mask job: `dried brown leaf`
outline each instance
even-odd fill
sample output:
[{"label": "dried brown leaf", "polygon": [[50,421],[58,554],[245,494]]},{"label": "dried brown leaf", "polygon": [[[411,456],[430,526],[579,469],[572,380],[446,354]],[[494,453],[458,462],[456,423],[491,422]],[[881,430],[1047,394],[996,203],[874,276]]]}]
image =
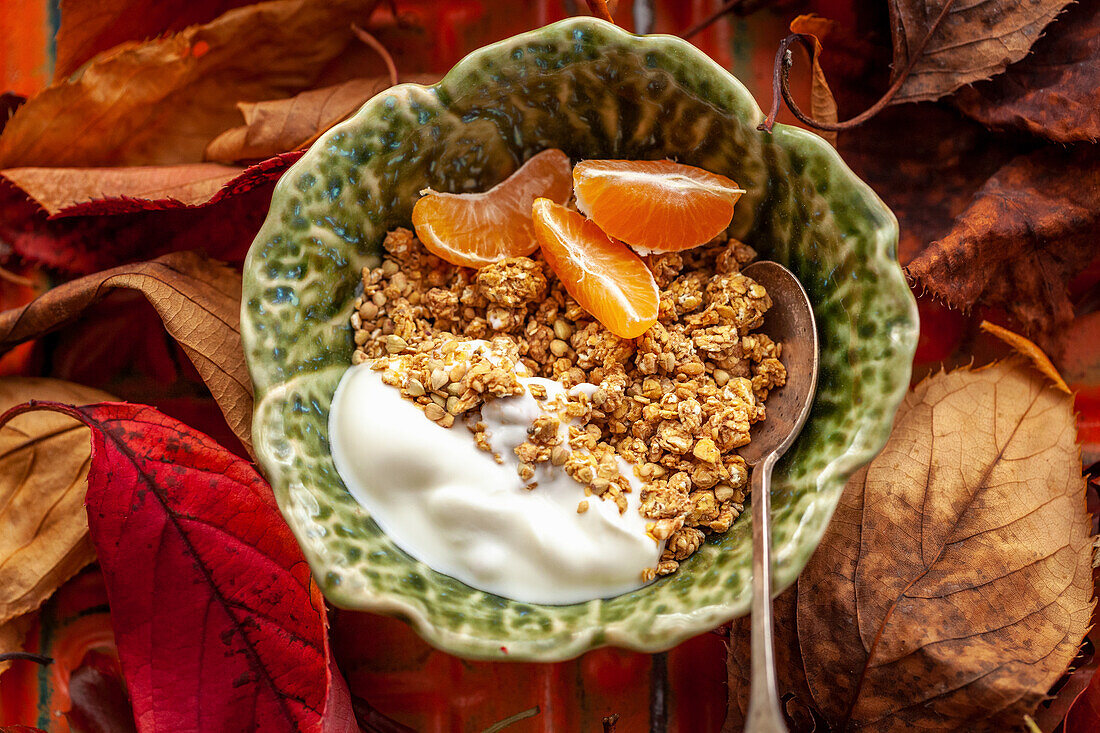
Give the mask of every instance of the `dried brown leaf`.
[{"label": "dried brown leaf", "polygon": [[[1002,2],[998,0],[980,0],[973,2],[954,0],[950,9],[912,69],[892,103],[935,100],[969,83],[990,78],[1027,54],[1043,30],[1071,0],[1030,0],[1026,2]],[[910,62],[910,50],[919,46],[948,0],[890,0],[889,7],[894,49],[893,73],[898,76]]]},{"label": "dried brown leaf", "polygon": [[953,98],[955,105],[970,117],[994,129],[1018,129],[1059,142],[1094,141],[1100,138],[1100,2],[1081,2],[1070,6],[1047,30],[1028,56],[1008,68],[1005,73],[991,80],[961,89]]},{"label": "dried brown leaf", "polygon": [[[89,430],[72,418],[55,413],[40,412],[18,416],[0,429],[0,536],[0,653],[19,649],[26,628],[15,620],[39,607],[64,582],[95,558],[95,553],[88,537],[87,519],[83,507],[90,456]],[[115,399],[106,392],[55,379],[7,377],[0,380],[0,412],[31,399],[58,401],[81,405]]]},{"label": "dried brown leaf", "polygon": [[59,80],[70,75],[86,62],[99,53],[126,41],[141,41],[181,30],[191,25],[209,22],[225,11],[248,3],[252,0],[60,0],[59,6],[60,24],[57,31],[54,79]]},{"label": "dried brown leaf", "polygon": [[969,308],[978,303],[1005,308],[1049,353],[1058,354],[1057,340],[1060,330],[1073,320],[1073,310],[1065,283],[1094,257],[1100,227],[1100,153],[1095,146],[1085,145],[1067,149],[1051,147],[1011,160],[986,182],[954,224],[947,236],[931,245],[909,264],[908,273],[922,286],[954,308]]},{"label": "dried brown leaf", "polygon": [[906,265],[932,242],[947,235],[956,217],[966,210],[974,195],[995,172],[1017,155],[1017,148],[988,134],[983,127],[949,108],[937,105],[908,105],[888,108],[856,130],[842,133],[839,139],[839,149],[844,159],[860,177],[868,182],[894,212],[899,220],[900,237],[898,251],[900,261]]},{"label": "dried brown leaf", "polygon": [[85,203],[107,199],[135,199],[155,201],[174,201],[187,206],[194,206],[209,202],[224,186],[244,172],[244,168],[213,163],[193,163],[167,166],[144,166],[101,168],[43,168],[39,167],[17,168],[0,171],[0,175],[8,179],[42,206],[48,214],[53,215]]},{"label": "dried brown leaf", "polygon": [[[813,51],[811,61],[811,116],[821,122],[834,123],[838,121],[837,103],[827,81],[821,62],[823,43],[831,35],[837,32],[835,21],[811,14],[804,14],[796,17],[790,24],[790,32],[808,35],[813,38]],[[837,143],[837,133],[823,130],[818,133],[836,147]]]},{"label": "dried brown leaf", "polygon": [[[226,131],[210,142],[205,151],[205,159],[229,163],[240,160],[266,158],[282,152],[298,149],[357,110],[365,101],[391,86],[389,79],[384,77],[353,79],[338,85],[305,91],[291,98],[249,103],[243,102],[238,105],[246,123]],[[438,80],[438,75],[410,75],[402,81],[430,84]]]},{"label": "dried brown leaf", "polygon": [[885,450],[848,483],[827,534],[799,581],[797,621],[808,683],[820,711],[839,729],[897,731],[924,728],[976,731],[1008,731],[1033,710],[1074,657],[1088,627],[1092,606],[1092,547],[1071,397],[1056,389],[1017,356],[979,371],[963,369],[925,379],[906,397]]},{"label": "dried brown leaf", "polygon": [[241,279],[238,273],[224,265],[195,252],[178,252],[151,261],[122,266],[74,280],[52,289],[25,306],[0,313],[0,352],[59,328],[79,318],[84,310],[116,288],[139,290],[157,311],[167,330],[184,349],[218,404],[229,426],[250,452],[251,446],[252,387],[245,364],[240,338],[239,321]]},{"label": "dried brown leaf", "polygon": [[128,42],[94,59],[76,76],[54,84],[18,108],[0,136],[0,168],[40,166],[163,165],[201,161],[208,141],[239,122],[238,101],[255,101],[288,96],[310,87],[329,61],[338,56],[351,41],[350,23],[372,7],[374,0],[275,0],[231,10],[208,24],[188,28],[175,35],[142,43]]}]

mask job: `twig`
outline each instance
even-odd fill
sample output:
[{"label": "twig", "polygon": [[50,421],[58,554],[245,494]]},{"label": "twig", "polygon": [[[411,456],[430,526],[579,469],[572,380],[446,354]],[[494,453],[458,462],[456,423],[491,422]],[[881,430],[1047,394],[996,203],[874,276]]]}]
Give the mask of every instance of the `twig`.
[{"label": "twig", "polygon": [[678,35],[685,39],[689,39],[693,36],[704,30],[724,15],[732,11],[738,6],[744,2],[744,0],[727,0],[721,7],[706,18]]},{"label": "twig", "polygon": [[14,284],[28,287],[33,286],[34,282],[32,279],[13,273],[2,267],[0,267],[0,279]]},{"label": "twig", "polygon": [[587,0],[588,6],[593,15],[608,22],[614,23],[614,22],[611,12],[608,7],[607,0]]},{"label": "twig", "polygon": [[20,651],[0,654],[0,663],[9,661],[22,660],[32,661],[42,665],[49,665],[54,661],[52,657]]},{"label": "twig", "polygon": [[540,708],[536,705],[535,707],[519,712],[494,724],[482,732],[485,733],[497,733],[519,721],[528,718],[533,717],[539,714]]},{"label": "twig", "polygon": [[377,52],[384,62],[387,68],[390,79],[391,85],[397,85],[399,81],[396,65],[391,55],[382,43],[364,29],[353,23],[351,27],[357,38]]},{"label": "twig", "polygon": [[827,131],[842,131],[852,129],[872,118],[888,105],[900,90],[923,53],[929,41],[938,29],[953,5],[955,0],[946,0],[944,6],[911,56],[907,65],[895,81],[879,100],[861,114],[842,122],[825,122],[816,120],[802,112],[794,100],[789,88],[789,74],[793,61],[789,48],[796,42],[801,42],[812,56],[813,42],[808,34],[792,34],[783,39],[776,54],[773,75],[773,103],[768,115],[757,129],[771,132],[778,112],[780,95],[797,119],[811,128]]},{"label": "twig", "polygon": [[603,733],[615,733],[616,727],[620,717],[618,713],[602,718]]}]

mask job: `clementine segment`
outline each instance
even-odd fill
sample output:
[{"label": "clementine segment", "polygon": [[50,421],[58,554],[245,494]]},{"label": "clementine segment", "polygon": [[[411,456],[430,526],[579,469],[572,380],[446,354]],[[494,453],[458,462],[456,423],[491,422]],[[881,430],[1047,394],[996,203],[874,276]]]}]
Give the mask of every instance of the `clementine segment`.
[{"label": "clementine segment", "polygon": [[569,294],[611,332],[623,338],[634,338],[641,335],[657,321],[659,302],[658,288],[652,274],[639,257],[622,243],[611,238],[594,223],[576,212],[544,198],[535,199],[533,207],[534,230],[544,258],[562,282]]},{"label": "clementine segment", "polygon": [[488,191],[470,194],[455,194],[430,191],[414,204],[412,219],[418,237],[428,250],[451,264],[478,268],[505,258],[531,254],[537,247],[531,217],[532,202],[538,197],[545,197],[561,203],[567,202],[571,194],[570,161],[566,154],[556,149],[547,149],[532,157],[509,177]]},{"label": "clementine segment", "polygon": [[577,164],[573,171],[574,192],[578,208],[610,235],[645,253],[683,250],[706,243],[723,231],[732,219],[735,203],[744,192],[733,180],[698,168],[669,161],[588,160]]}]

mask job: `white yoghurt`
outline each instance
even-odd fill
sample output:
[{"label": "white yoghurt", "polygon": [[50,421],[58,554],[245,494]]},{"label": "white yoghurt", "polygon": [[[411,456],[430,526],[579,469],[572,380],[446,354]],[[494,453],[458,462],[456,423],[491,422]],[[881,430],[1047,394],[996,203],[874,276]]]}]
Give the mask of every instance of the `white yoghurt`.
[{"label": "white yoghurt", "polygon": [[[534,490],[524,488],[513,449],[527,438],[527,429],[544,410],[529,391],[519,396],[490,400],[481,410],[491,447],[503,460],[502,465],[476,446],[471,432],[460,423],[449,429],[436,425],[366,364],[348,368],[332,400],[329,431],[333,460],[346,486],[398,546],[420,561],[475,588],[528,603],[567,604],[620,594],[642,586],[642,570],[655,566],[664,546],[645,534],[646,521],[639,512],[641,486],[627,462],[620,460],[621,470],[632,486],[622,515],[614,502],[584,495],[583,486],[549,462],[537,465]],[[550,401],[564,390],[556,381],[520,376],[521,383],[543,385]],[[588,500],[589,509],[578,514],[578,502]],[[574,390],[595,390],[593,385],[580,385]]]}]

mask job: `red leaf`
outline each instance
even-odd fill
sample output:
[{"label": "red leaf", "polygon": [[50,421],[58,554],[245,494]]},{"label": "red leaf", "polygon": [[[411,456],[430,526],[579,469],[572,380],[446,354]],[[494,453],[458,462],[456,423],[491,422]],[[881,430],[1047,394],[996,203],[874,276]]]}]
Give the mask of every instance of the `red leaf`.
[{"label": "red leaf", "polygon": [[98,168],[15,168],[3,170],[0,174],[43,208],[51,218],[71,216],[120,214],[199,207],[218,203],[230,197],[245,193],[277,179],[302,155],[302,150],[274,155],[247,168],[205,163],[158,166],[142,166]]},{"label": "red leaf", "polygon": [[92,429],[92,455],[87,498],[89,529],[105,577],[120,657],[139,731],[356,731],[347,688],[330,660],[325,604],[288,526],[279,514],[270,489],[252,466],[185,425],[141,404],[105,403],[78,408],[50,402],[17,406],[0,418],[0,424],[16,414],[36,409],[51,409],[79,419]]},{"label": "red leaf", "polygon": [[1093,733],[1100,728],[1100,675],[1094,674],[1090,683],[1080,694],[1069,709],[1064,724],[1064,733]]},{"label": "red leaf", "polygon": [[[87,274],[179,250],[198,249],[215,258],[235,264],[241,263],[266,214],[273,185],[269,183],[238,196],[232,196],[215,204],[195,209],[171,208],[159,202],[120,200],[84,204],[90,210],[109,210],[98,216],[71,216],[51,220],[19,191],[5,181],[0,181],[0,241],[8,243],[14,253],[31,262],[73,274]],[[114,207],[142,210],[137,213],[117,214],[107,213]]]},{"label": "red leaf", "polygon": [[[90,194],[80,203],[53,197],[48,190],[35,188],[33,181],[50,181],[49,177],[24,178],[25,192],[0,176],[0,242],[7,242],[15,253],[27,260],[66,272],[84,274],[182,249],[199,249],[214,257],[233,263],[240,263],[264,219],[275,181],[301,156],[301,151],[279,155],[251,166],[226,182],[219,191],[207,199],[142,198],[132,195],[140,192],[121,188],[101,192],[101,197]],[[58,214],[51,218],[27,196],[40,197],[42,206]]]}]

